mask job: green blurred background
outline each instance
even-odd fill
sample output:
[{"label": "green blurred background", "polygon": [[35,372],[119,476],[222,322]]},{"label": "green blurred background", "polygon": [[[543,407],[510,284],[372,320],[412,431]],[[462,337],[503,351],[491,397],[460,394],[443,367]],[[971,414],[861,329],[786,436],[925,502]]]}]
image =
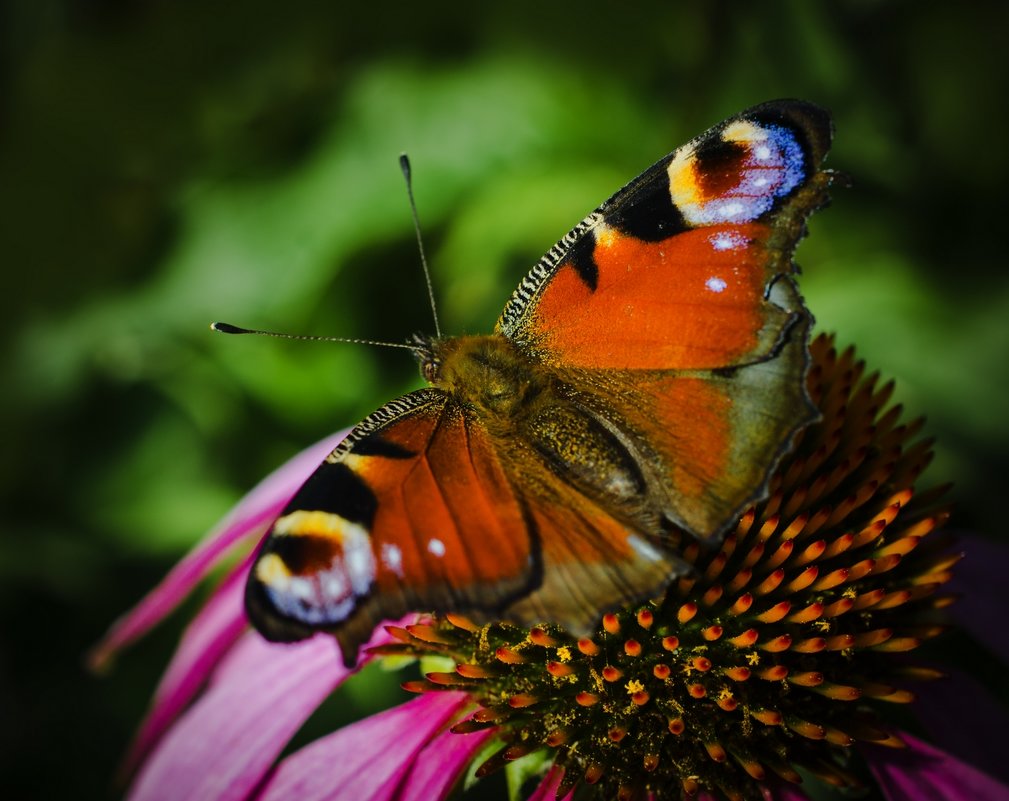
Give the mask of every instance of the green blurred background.
[{"label": "green blurred background", "polygon": [[256,481],[290,455],[419,382],[411,357],[397,351],[213,336],[206,326],[213,319],[289,331],[397,340],[432,328],[397,157],[408,150],[444,329],[454,333],[487,331],[518,279],[557,238],[611,192],[684,140],[746,106],[785,95],[813,100],[833,110],[838,133],[829,164],[852,176],[799,249],[803,290],[820,324],[898,382],[898,395],[914,413],[926,413],[940,445],[932,479],[957,481],[958,525],[1002,538],[1009,438],[1009,291],[1003,240],[1007,172],[1008,5],[904,2],[656,3],[361,4],[128,0],[7,0],[1,5],[0,220],[4,514],[0,553],[0,767],[10,797],[114,798],[113,772],[193,603],[100,678],[85,672],[82,656],[114,617],[131,604]]}]

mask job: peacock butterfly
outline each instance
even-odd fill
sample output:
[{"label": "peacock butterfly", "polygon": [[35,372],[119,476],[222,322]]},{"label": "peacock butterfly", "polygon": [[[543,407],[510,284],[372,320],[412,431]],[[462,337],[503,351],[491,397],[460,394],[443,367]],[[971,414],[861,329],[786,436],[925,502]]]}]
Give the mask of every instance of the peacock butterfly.
[{"label": "peacock butterfly", "polygon": [[391,401],[360,423],[307,480],[271,527],[247,580],[246,607],[252,624],[271,641],[293,641],[323,630],[336,636],[349,666],[378,622],[414,611],[458,612],[478,621],[555,622],[580,635],[613,607],[656,595],[687,568],[676,552],[683,535],[718,541],[747,507],[767,497],[769,476],[798,433],[818,416],[806,390],[810,317],[794,283],[792,255],[810,213],[825,203],[832,174],[820,168],[833,136],[829,113],[807,102],[784,100],[759,105],[722,122],[665,157],[598,207],[550,249],[519,284],[489,336],[418,337],[412,342],[428,386]]}]

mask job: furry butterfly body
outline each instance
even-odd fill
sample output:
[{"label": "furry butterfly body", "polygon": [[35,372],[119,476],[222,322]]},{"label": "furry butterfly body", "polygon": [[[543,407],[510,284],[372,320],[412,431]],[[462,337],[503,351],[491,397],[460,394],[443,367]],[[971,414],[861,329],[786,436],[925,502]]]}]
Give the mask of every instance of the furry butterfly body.
[{"label": "furry butterfly body", "polygon": [[414,611],[458,612],[479,621],[505,619],[524,624],[550,620],[582,633],[608,610],[655,594],[685,569],[676,552],[682,538],[719,539],[747,507],[767,496],[769,476],[796,434],[817,417],[805,390],[810,319],[793,280],[792,254],[810,212],[824,203],[831,175],[819,168],[832,137],[829,116],[819,108],[799,101],[779,101],[750,109],[716,126],[660,161],[594,211],[549,251],[518,286],[491,335],[418,339],[414,342],[428,386],[390,402],[359,424],[314,473],[273,525],[250,575],[245,602],[253,624],[271,640],[295,640],[324,630],[336,635],[349,665],[378,622]]}]

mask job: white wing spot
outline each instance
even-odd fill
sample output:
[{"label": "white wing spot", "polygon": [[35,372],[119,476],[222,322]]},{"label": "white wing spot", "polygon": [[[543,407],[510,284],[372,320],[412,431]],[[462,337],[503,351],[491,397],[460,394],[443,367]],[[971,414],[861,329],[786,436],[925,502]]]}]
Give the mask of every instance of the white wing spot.
[{"label": "white wing spot", "polygon": [[709,237],[709,241],[715,251],[733,250],[745,247],[748,243],[748,239],[740,233],[732,231],[720,231],[713,234]]},{"label": "white wing spot", "polygon": [[385,568],[399,577],[403,579],[404,575],[402,561],[402,551],[398,546],[392,543],[383,543],[381,551],[381,559]]},{"label": "white wing spot", "polygon": [[428,541],[427,550],[433,555],[437,557],[443,557],[447,551],[444,543],[439,539],[433,538]]},{"label": "white wing spot", "polygon": [[711,292],[720,293],[726,289],[727,285],[725,280],[716,276],[712,276],[705,281],[705,285]]},{"label": "white wing spot", "polygon": [[649,561],[656,562],[661,561],[663,557],[662,553],[644,539],[636,535],[632,534],[628,537],[628,545],[641,556]]},{"label": "white wing spot", "polygon": [[757,146],[754,150],[754,154],[756,158],[760,160],[765,160],[771,157],[771,150],[766,144]]}]

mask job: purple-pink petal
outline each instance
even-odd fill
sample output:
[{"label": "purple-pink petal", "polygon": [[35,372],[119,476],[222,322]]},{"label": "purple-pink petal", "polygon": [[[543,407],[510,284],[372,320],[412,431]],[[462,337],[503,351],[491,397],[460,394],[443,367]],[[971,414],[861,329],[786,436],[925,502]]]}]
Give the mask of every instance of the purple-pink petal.
[{"label": "purple-pink petal", "polygon": [[[554,801],[556,794],[564,773],[562,769],[553,766],[547,773],[542,781],[527,801]],[[561,799],[561,801],[572,801],[574,794],[572,790]]]},{"label": "purple-pink petal", "polygon": [[283,761],[264,786],[258,801],[336,801],[340,799],[367,799],[371,801],[389,801],[394,798],[418,754],[440,730],[458,715],[469,699],[464,693],[426,693],[404,704],[356,722],[303,748]]},{"label": "purple-pink petal", "polygon": [[132,801],[242,801],[258,786],[292,736],[328,694],[351,673],[344,668],[335,642],[325,635],[294,645],[271,645],[251,631],[236,644],[221,663],[205,693],[164,736],[141,769],[128,797]]},{"label": "purple-pink petal", "polygon": [[1006,710],[1002,703],[974,678],[960,671],[948,670],[948,677],[934,681],[920,688],[914,706],[915,713],[929,735],[929,740],[940,748],[965,760],[1003,782],[1009,782],[1009,761],[1005,758],[1009,750],[1005,744]]},{"label": "purple-pink petal", "polygon": [[493,729],[467,734],[457,734],[446,729],[428,743],[417,757],[395,801],[438,801],[444,799],[484,744],[493,736]]},{"label": "purple-pink petal", "polygon": [[1009,666],[1009,638],[1000,636],[1009,612],[1009,595],[1005,590],[1005,577],[1009,567],[1009,547],[981,537],[962,534],[961,541],[965,554],[954,570],[951,582],[947,585],[949,590],[961,593],[961,598],[949,608],[954,618],[981,643],[999,656]]},{"label": "purple-pink petal", "polygon": [[885,797],[890,801],[1009,801],[1009,788],[988,775],[946,753],[940,751],[903,732],[901,736],[909,747],[905,749],[885,749],[877,746],[865,749],[870,766]]},{"label": "purple-pink petal", "polygon": [[244,587],[251,561],[251,555],[230,574],[189,624],[176,651],[157,688],[150,709],[137,734],[126,765],[130,769],[138,763],[154,745],[171,723],[193,699],[206,682],[218,663],[248,626],[243,605]]},{"label": "purple-pink petal", "polygon": [[102,669],[115,653],[144,634],[168,615],[227,553],[240,542],[263,534],[291,497],[329,452],[343,439],[347,432],[342,430],[303,451],[265,478],[239,502],[220,524],[177,564],[156,587],[152,590],[131,610],[117,620],[103,639],[89,655],[89,662],[94,669]]}]

